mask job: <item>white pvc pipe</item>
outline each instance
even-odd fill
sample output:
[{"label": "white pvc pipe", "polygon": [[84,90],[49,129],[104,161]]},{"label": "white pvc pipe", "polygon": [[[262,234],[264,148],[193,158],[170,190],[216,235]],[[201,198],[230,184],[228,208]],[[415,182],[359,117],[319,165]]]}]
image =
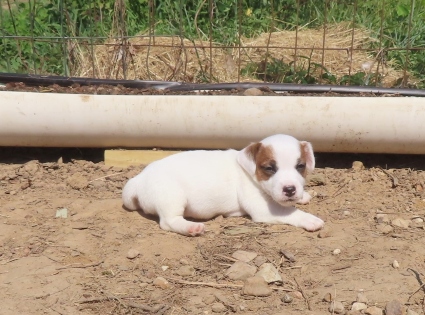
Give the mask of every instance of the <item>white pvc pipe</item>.
[{"label": "white pvc pipe", "polygon": [[311,141],[316,152],[352,152],[425,154],[425,99],[412,97],[337,97],[269,96],[252,97],[248,96],[152,96],[92,95],[15,92],[0,92],[0,146],[101,147],[148,147],[208,149],[219,148],[241,148],[253,141],[259,140],[271,134],[282,133],[290,134],[300,139]]}]

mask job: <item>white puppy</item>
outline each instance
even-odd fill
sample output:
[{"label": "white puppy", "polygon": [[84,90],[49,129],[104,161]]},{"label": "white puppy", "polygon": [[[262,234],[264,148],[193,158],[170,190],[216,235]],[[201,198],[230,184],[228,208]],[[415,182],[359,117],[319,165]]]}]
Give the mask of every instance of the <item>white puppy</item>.
[{"label": "white puppy", "polygon": [[321,219],[295,208],[295,203],[308,203],[312,197],[303,189],[306,174],[314,170],[315,162],[311,143],[303,141],[299,141],[291,136],[278,134],[267,138],[257,143],[252,144],[240,151],[233,150],[221,151],[189,151],[176,154],[150,164],[139,174],[127,182],[122,193],[124,206],[130,210],[143,210],[144,213],[158,215],[161,229],[193,236],[203,234],[205,227],[203,223],[187,221],[187,217],[204,220],[220,215],[227,216],[238,216],[249,215],[253,221],[266,223],[287,224],[303,228],[309,231],[314,231],[322,228],[324,223]]}]

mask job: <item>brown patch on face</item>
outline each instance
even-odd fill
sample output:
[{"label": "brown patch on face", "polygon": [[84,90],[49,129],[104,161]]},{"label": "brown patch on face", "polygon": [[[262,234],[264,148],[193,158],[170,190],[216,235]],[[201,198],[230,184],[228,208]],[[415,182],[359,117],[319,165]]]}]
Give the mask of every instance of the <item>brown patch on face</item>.
[{"label": "brown patch on face", "polygon": [[300,149],[301,155],[297,162],[296,168],[299,173],[305,178],[306,177],[308,172],[306,165],[307,167],[308,152],[308,148],[306,143],[300,142]]},{"label": "brown patch on face", "polygon": [[260,143],[257,143],[250,146],[249,151],[252,156],[256,166],[255,174],[258,181],[267,181],[271,177],[277,172],[277,167],[276,163],[271,146],[265,146]]}]

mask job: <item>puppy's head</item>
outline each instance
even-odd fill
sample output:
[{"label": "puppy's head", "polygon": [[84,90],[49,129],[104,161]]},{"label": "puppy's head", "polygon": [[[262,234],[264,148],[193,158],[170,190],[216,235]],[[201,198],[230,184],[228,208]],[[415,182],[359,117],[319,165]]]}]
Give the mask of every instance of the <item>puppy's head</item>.
[{"label": "puppy's head", "polygon": [[315,164],[315,160],[312,147],[310,143],[305,141],[300,141],[288,135],[276,135],[267,138],[258,143],[254,143],[245,148],[238,153],[238,162],[247,173],[257,182],[264,192],[270,196],[278,203],[284,206],[289,206],[294,204],[303,197],[305,179],[306,175],[314,170]]}]

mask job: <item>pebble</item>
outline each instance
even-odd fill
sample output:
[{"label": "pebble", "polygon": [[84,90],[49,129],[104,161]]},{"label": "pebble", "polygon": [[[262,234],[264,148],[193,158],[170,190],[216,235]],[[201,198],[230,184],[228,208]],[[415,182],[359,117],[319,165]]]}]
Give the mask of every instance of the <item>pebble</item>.
[{"label": "pebble", "polygon": [[388,315],[403,315],[404,313],[402,304],[397,300],[393,300],[389,302],[388,302],[385,307],[385,314]]},{"label": "pebble", "polygon": [[127,253],[127,256],[125,256],[129,259],[133,259],[137,257],[138,255],[139,257],[140,252],[138,250],[134,249],[130,249]]},{"label": "pebble", "polygon": [[211,306],[212,312],[217,313],[224,313],[227,309],[225,305],[221,303],[217,302],[215,303]]},{"label": "pebble", "polygon": [[260,89],[256,88],[249,88],[245,90],[244,93],[245,96],[260,96],[264,94]]},{"label": "pebble", "polygon": [[406,220],[398,217],[398,218],[395,219],[391,221],[391,223],[394,227],[395,226],[402,228],[406,228],[405,229],[409,228],[410,222],[410,220]]},{"label": "pebble", "polygon": [[367,307],[368,306],[364,303],[358,302],[354,302],[351,307],[351,310],[358,311],[365,310]]},{"label": "pebble", "polygon": [[378,224],[376,227],[379,232],[383,234],[388,234],[392,232],[393,231],[393,227],[389,225],[385,224]]},{"label": "pebble", "polygon": [[88,183],[89,183],[88,180],[79,173],[74,173],[74,174],[70,176],[67,180],[67,184],[72,188],[76,190],[80,190],[86,187],[87,187]]},{"label": "pebble", "polygon": [[331,232],[328,230],[322,230],[318,233],[318,237],[321,238],[326,238],[331,236]]},{"label": "pebble", "polygon": [[364,310],[364,314],[369,315],[381,315],[383,314],[383,310],[375,306],[371,306]]},{"label": "pebble", "polygon": [[354,161],[352,164],[352,169],[356,171],[359,171],[364,169],[365,168],[363,163],[360,161]]},{"label": "pebble", "polygon": [[356,298],[356,302],[358,302],[368,304],[368,300],[366,296],[362,293],[358,293]]},{"label": "pebble", "polygon": [[411,220],[415,223],[422,223],[425,221],[423,219],[419,217],[416,217]]},{"label": "pebble", "polygon": [[332,294],[330,293],[326,293],[324,297],[323,296],[323,301],[328,302],[330,303],[333,299]]},{"label": "pebble", "polygon": [[280,250],[280,251],[283,256],[288,260],[291,262],[296,262],[296,260],[295,255],[291,252],[287,250],[283,249]]},{"label": "pebble", "polygon": [[179,260],[180,264],[184,265],[188,265],[189,263],[187,259],[186,259],[183,258]]},{"label": "pebble", "polygon": [[164,278],[162,277],[158,277],[153,280],[153,285],[154,285],[162,289],[167,289],[171,287],[170,283]]},{"label": "pebble", "polygon": [[195,274],[195,268],[191,266],[187,265],[182,265],[176,272],[176,274],[183,277],[191,276]]},{"label": "pebble", "polygon": [[289,293],[293,298],[299,299],[303,299],[303,296],[301,292],[299,291],[293,291]]},{"label": "pebble", "polygon": [[273,264],[269,263],[264,263],[264,264],[260,266],[260,270],[256,273],[256,276],[259,276],[263,278],[268,283],[279,282],[283,282],[283,280],[277,269],[275,268]]},{"label": "pebble", "polygon": [[398,269],[400,266],[397,260],[394,260],[392,263],[392,267],[396,269]]},{"label": "pebble", "polygon": [[352,213],[348,210],[344,210],[343,213],[344,216],[350,216],[351,214]]},{"label": "pebble", "polygon": [[169,266],[163,265],[165,266],[161,266],[162,271],[165,271],[169,269]]},{"label": "pebble", "polygon": [[384,214],[380,213],[378,214],[377,214],[375,218],[376,218],[376,222],[379,223],[389,223],[390,221],[390,220],[387,214]]},{"label": "pebble", "polygon": [[254,259],[253,263],[258,267],[267,262],[269,260],[264,256],[258,256]]},{"label": "pebble", "polygon": [[246,263],[241,261],[237,261],[227,270],[225,274],[229,279],[236,280],[244,280],[250,277],[253,277],[257,270],[257,268]]},{"label": "pebble", "polygon": [[420,315],[418,313],[410,309],[408,309],[406,313],[406,315]]},{"label": "pebble", "polygon": [[341,252],[341,250],[337,248],[338,249],[336,249],[332,252],[334,256],[335,255],[339,255]]},{"label": "pebble", "polygon": [[337,314],[343,314],[345,311],[344,305],[339,301],[333,301],[332,303],[331,301],[329,308],[329,312]]},{"label": "pebble", "polygon": [[242,251],[244,250],[238,250],[232,254],[232,257],[241,261],[245,262],[249,262],[251,261],[258,256],[258,254],[254,252]]},{"label": "pebble", "polygon": [[216,297],[213,295],[208,295],[203,298],[203,302],[208,305],[209,305],[215,302],[216,301]]},{"label": "pebble", "polygon": [[244,295],[257,296],[270,296],[272,293],[272,289],[268,286],[266,281],[261,277],[252,277],[247,279],[246,279],[245,283],[243,287],[242,292]]},{"label": "pebble", "polygon": [[284,294],[284,295],[281,299],[282,302],[286,303],[290,303],[294,300],[293,299],[290,295],[286,294]]}]

